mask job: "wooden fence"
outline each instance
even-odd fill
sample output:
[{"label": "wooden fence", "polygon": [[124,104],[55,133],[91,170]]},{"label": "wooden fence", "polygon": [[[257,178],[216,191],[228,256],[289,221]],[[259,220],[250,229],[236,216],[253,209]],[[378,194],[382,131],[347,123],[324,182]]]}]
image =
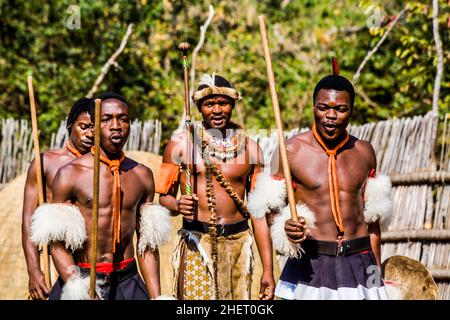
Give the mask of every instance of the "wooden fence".
[{"label": "wooden fence", "polygon": [[33,148],[33,142],[31,134],[31,127],[27,120],[15,120],[11,118],[0,120],[1,131],[0,144],[0,187],[22,172],[27,168],[32,156]]}]

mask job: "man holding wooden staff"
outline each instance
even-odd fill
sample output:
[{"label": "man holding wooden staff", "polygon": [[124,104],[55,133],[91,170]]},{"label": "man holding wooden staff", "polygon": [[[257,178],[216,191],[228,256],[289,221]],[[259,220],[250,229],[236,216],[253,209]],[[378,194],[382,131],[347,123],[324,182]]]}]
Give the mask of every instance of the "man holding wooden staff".
[{"label": "man holding wooden staff", "polygon": [[[242,128],[231,121],[232,112],[239,95],[228,80],[218,75],[202,75],[197,91],[192,96],[203,119],[202,125],[194,125],[191,146],[186,148],[186,133],[174,136],[165,148],[156,190],[160,195],[160,203],[170,210],[173,215],[183,215],[183,226],[178,233],[180,237],[173,257],[174,279],[174,294],[178,299],[189,300],[206,300],[215,299],[234,300],[251,299],[250,293],[253,264],[252,242],[254,232],[263,265],[263,273],[260,286],[260,299],[272,299],[275,285],[272,268],[272,249],[268,225],[265,220],[252,220],[253,234],[249,228],[248,221],[251,217],[243,200],[255,177],[263,171],[263,155],[258,145],[244,134]],[[187,164],[192,164],[192,183],[186,177]],[[193,194],[189,195],[186,189],[192,184]],[[177,198],[178,186],[181,186],[181,196]],[[186,149],[193,150],[193,154],[187,154]]]},{"label": "man holding wooden staff", "polygon": [[[97,298],[111,300],[157,298],[160,294],[158,247],[168,240],[170,229],[170,218],[167,210],[161,206],[152,204],[154,193],[154,183],[152,170],[124,156],[122,149],[128,137],[130,125],[128,102],[121,96],[114,93],[105,93],[98,96],[101,101],[100,152],[98,231],[96,268],[96,288]],[[91,235],[92,221],[94,150],[61,168],[54,179],[52,190],[53,194],[53,203],[39,207],[33,215],[31,239],[36,243],[42,244],[50,243],[50,250],[56,268],[60,276],[50,294],[50,299],[89,299],[89,255],[93,241]],[[140,278],[134,256],[133,237],[135,230],[137,234],[138,262],[144,281]]]},{"label": "man holding wooden staff", "polygon": [[[79,98],[72,107],[69,113],[66,124],[69,134],[69,139],[64,148],[44,152],[41,157],[42,161],[42,166],[43,180],[45,184],[44,193],[44,201],[48,203],[52,202],[52,191],[51,189],[54,178],[59,168],[88,152],[93,145],[93,125],[90,114],[92,112],[94,100],[86,98]],[[34,159],[28,168],[24,191],[22,219],[22,244],[26,260],[29,279],[29,292],[32,299],[36,299],[43,300],[47,298],[50,291],[45,284],[44,276],[40,266],[38,247],[34,245],[30,239],[30,227],[31,217],[33,213],[38,206],[38,191],[36,173],[36,163]]]},{"label": "man holding wooden staff", "polygon": [[384,224],[388,221],[392,211],[391,184],[387,176],[379,175],[375,178],[376,159],[373,147],[368,143],[348,134],[346,129],[353,111],[355,93],[352,84],[345,78],[339,75],[336,61],[333,60],[333,75],[326,76],[316,85],[313,96],[314,100],[314,124],[312,130],[295,136],[286,142],[287,156],[295,191],[299,221],[292,219],[288,207],[284,207],[286,195],[286,187],[282,170],[278,163],[279,152],[274,152],[274,158],[271,165],[274,176],[261,176],[256,183],[255,191],[249,196],[249,207],[254,215],[263,218],[269,212],[268,218],[271,222],[271,233],[274,246],[278,251],[289,257],[278,282],[275,295],[283,299],[293,300],[312,299],[387,299],[379,268],[381,263],[380,252],[380,223]]}]

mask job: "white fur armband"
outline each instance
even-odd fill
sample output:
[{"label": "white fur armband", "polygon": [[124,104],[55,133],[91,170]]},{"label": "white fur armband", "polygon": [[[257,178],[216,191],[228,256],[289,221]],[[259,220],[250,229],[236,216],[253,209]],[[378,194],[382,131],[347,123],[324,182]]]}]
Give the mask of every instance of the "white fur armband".
[{"label": "white fur armband", "polygon": [[285,206],[285,201],[287,194],[286,187],[284,179],[280,180],[275,179],[267,174],[261,174],[257,179],[254,190],[249,194],[248,199],[248,208],[251,214],[255,218],[259,219],[265,217],[266,213],[269,213],[271,209],[277,210]]},{"label": "white fur armband", "polygon": [[386,175],[380,174],[373,178],[368,178],[365,190],[365,205],[364,214],[366,223],[372,223],[379,221],[384,230],[389,225],[393,211],[392,190],[392,186],[390,178]]},{"label": "white fur armband", "polygon": [[[270,228],[271,236],[274,248],[279,252],[284,255],[294,258],[301,258],[303,251],[300,244],[294,243],[289,240],[286,233],[285,228],[284,230],[286,220],[291,218],[290,208],[289,205],[283,209],[281,213],[274,218],[274,223]],[[316,219],[314,214],[306,205],[302,204],[296,204],[297,211],[299,218],[302,217],[306,220],[305,227],[308,228],[313,228],[315,224]]]},{"label": "white fur armband", "polygon": [[142,255],[148,247],[153,250],[166,243],[169,239],[172,226],[170,214],[170,211],[161,205],[146,203],[141,206],[140,213],[141,216],[140,221],[140,237],[138,245],[138,254]]},{"label": "white fur armband", "polygon": [[[63,300],[91,300],[90,293],[89,295],[90,287],[90,276],[82,276],[76,266],[70,266],[76,269],[75,273],[71,276],[63,286],[60,299]],[[95,290],[98,297],[102,299],[101,289],[99,285],[105,281],[97,279],[96,282],[96,286]]]},{"label": "white fur armband", "polygon": [[46,245],[52,242],[61,241],[65,242],[65,247],[73,251],[82,247],[87,238],[85,222],[78,207],[67,204],[58,204],[43,204],[36,209],[31,219],[31,241],[37,245]]}]

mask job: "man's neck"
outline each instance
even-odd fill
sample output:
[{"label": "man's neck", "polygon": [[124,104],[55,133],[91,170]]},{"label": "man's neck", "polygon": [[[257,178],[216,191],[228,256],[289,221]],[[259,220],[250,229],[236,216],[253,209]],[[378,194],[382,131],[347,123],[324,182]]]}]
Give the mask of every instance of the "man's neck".
[{"label": "man's neck", "polygon": [[104,156],[108,159],[111,160],[117,160],[121,158],[122,154],[122,150],[113,153],[103,150],[101,147],[100,149],[100,154]]},{"label": "man's neck", "polygon": [[[342,132],[339,136],[334,139],[327,139],[323,137],[320,131],[316,129],[319,136],[328,149],[333,150],[337,146],[345,139],[347,134],[346,131]],[[322,148],[319,142],[317,140],[316,142],[318,146],[318,147]],[[315,136],[314,139],[315,140],[316,140]]]},{"label": "man's neck", "polygon": [[[230,123],[228,123],[225,127],[221,129],[213,128],[205,124],[203,124],[204,129],[208,131],[210,135],[216,137],[214,138],[223,139],[228,139],[234,135],[234,130],[236,130],[236,127]],[[218,135],[218,132],[220,132],[220,135]]]}]

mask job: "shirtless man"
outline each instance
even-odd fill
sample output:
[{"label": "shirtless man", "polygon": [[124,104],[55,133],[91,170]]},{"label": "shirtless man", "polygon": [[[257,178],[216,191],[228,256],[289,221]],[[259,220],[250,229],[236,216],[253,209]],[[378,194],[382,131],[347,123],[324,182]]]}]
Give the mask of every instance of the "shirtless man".
[{"label": "shirtless man", "polygon": [[[231,122],[232,111],[239,94],[226,79],[217,75],[213,76],[204,75],[193,98],[203,118],[203,124],[194,127],[194,146],[195,154],[192,184],[194,193],[190,196],[186,191],[186,164],[190,157],[186,153],[186,135],[180,135],[173,138],[168,144],[164,152],[157,189],[160,194],[160,203],[171,211],[173,215],[183,215],[183,228],[178,232],[180,239],[174,255],[173,266],[175,271],[174,294],[178,299],[188,300],[227,299],[251,299],[250,292],[253,260],[252,245],[252,234],[248,225],[249,213],[243,199],[251,184],[251,177],[256,177],[263,170],[262,153],[256,143],[244,135],[239,126]],[[272,249],[268,225],[265,220],[252,220],[253,230],[263,265],[263,273],[260,286],[260,299],[272,299],[275,285],[272,268]],[[177,199],[178,185],[181,185],[181,196]]]},{"label": "shirtless man", "polygon": [[[66,124],[69,134],[69,140],[64,148],[44,152],[41,157],[43,170],[43,178],[45,186],[44,195],[44,202],[50,203],[52,200],[52,194],[51,189],[54,177],[59,168],[73,160],[88,152],[93,145],[93,126],[89,112],[93,109],[94,99],[80,98],[72,107],[69,113]],[[39,255],[38,248],[33,244],[29,238],[30,234],[30,223],[32,214],[38,206],[38,191],[35,162],[33,159],[28,169],[24,190],[23,208],[22,217],[22,244],[25,256],[29,278],[29,292],[32,299],[36,299],[43,300],[47,298],[50,291],[46,286],[43,273],[40,267]]]},{"label": "shirtless man", "polygon": [[[97,97],[102,100],[101,109],[101,125],[100,140],[101,148],[99,209],[98,218],[97,268],[97,298],[110,300],[157,298],[160,294],[158,246],[167,240],[170,230],[169,211],[152,203],[154,195],[154,182],[152,172],[149,168],[124,156],[122,149],[129,135],[130,123],[128,102],[121,96],[114,93],[104,93]],[[53,260],[60,277],[50,293],[50,299],[88,299],[89,282],[90,254],[92,242],[91,229],[93,186],[93,148],[90,152],[66,165],[58,171],[52,186],[53,202],[49,207],[38,208],[33,217],[32,230],[32,239],[36,242],[51,242],[50,249]],[[134,257],[133,236],[136,230],[138,241],[138,262],[145,284],[138,273]],[[53,225],[46,228],[53,220]]]},{"label": "shirtless man", "polygon": [[[321,79],[314,91],[314,126],[312,130],[298,135],[287,141],[287,154],[295,190],[299,219],[298,223],[291,219],[288,207],[283,210],[282,214],[275,217],[271,228],[274,247],[290,256],[285,265],[275,292],[278,297],[285,299],[385,299],[386,296],[377,266],[380,266],[380,240],[381,234],[379,220],[383,221],[390,213],[392,205],[390,198],[390,183],[387,177],[381,175],[375,178],[376,160],[374,151],[370,143],[349,135],[346,130],[353,111],[354,97],[353,87],[347,79],[336,74]],[[284,184],[282,166],[277,166],[272,184],[272,193]],[[265,210],[272,206],[267,201]],[[279,189],[281,193],[285,197],[285,190]]]}]

